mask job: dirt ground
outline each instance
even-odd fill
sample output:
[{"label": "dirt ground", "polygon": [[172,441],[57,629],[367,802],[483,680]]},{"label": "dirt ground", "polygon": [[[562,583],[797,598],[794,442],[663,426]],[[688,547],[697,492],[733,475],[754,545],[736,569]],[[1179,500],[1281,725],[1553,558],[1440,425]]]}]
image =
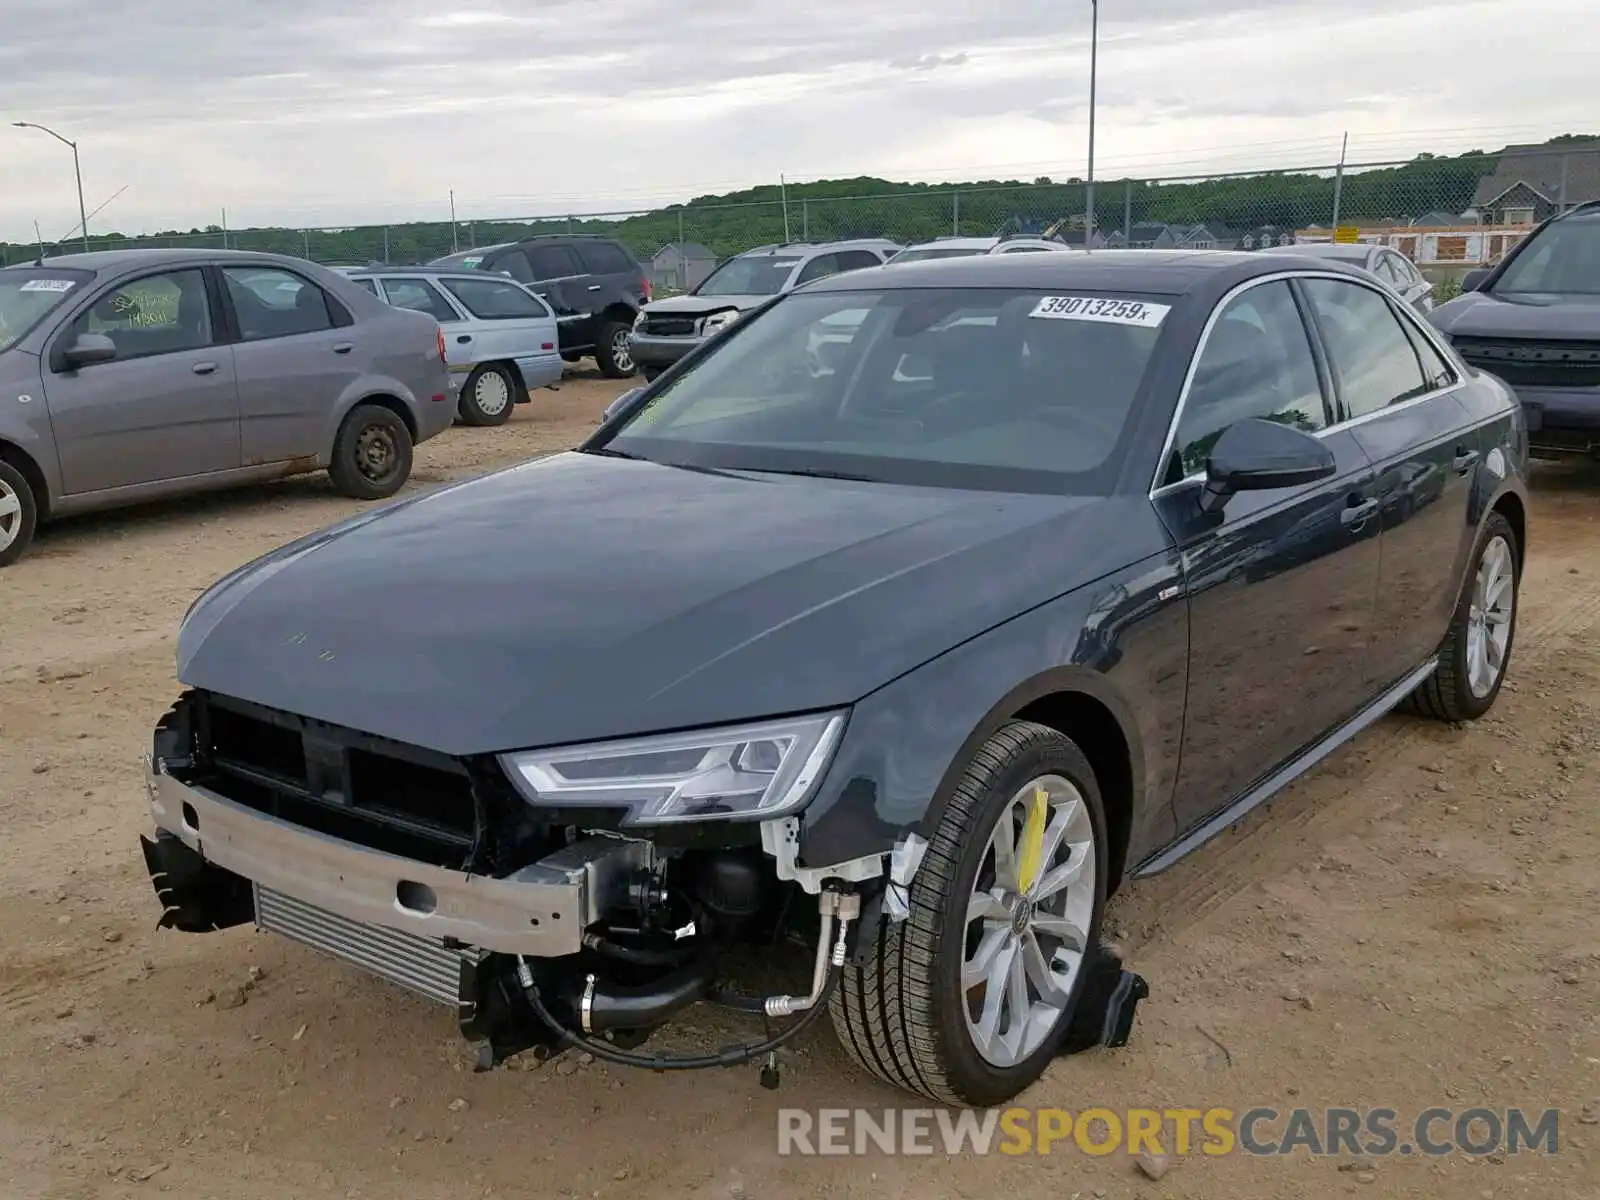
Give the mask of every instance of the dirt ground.
[{"label": "dirt ground", "polygon": [[[243,930],[202,937],[155,931],[157,909],[135,843],[147,823],[138,766],[153,724],[174,696],[173,637],[188,603],[219,574],[354,509],[318,477],[65,523],[45,531],[32,556],[0,577],[0,1197],[81,1199],[159,1194],[190,1198],[341,1197],[971,1197],[1235,1200],[1333,1196],[1534,1198],[1600,1196],[1600,826],[1595,769],[1600,750],[1600,476],[1581,467],[1539,471],[1520,629],[1506,692],[1489,720],[1459,729],[1391,716],[1227,837],[1115,901],[1110,923],[1152,988],[1129,1046],[1060,1061],[1025,1101],[1060,1107],[1393,1107],[1405,1118],[1431,1106],[1562,1109],[1558,1155],[1385,1159],[1357,1171],[1328,1159],[1187,1156],[1152,1183],[1127,1158],[1062,1151],[1048,1157],[799,1158],[776,1155],[776,1108],[916,1105],[849,1067],[824,1022],[790,1059],[781,1091],[760,1090],[753,1068],[685,1076],[643,1074],[565,1059],[534,1069],[470,1073],[450,1015],[305,950]],[[455,429],[418,449],[415,486],[427,486],[566,447],[588,430],[619,386],[581,375],[537,397],[500,430]]]}]

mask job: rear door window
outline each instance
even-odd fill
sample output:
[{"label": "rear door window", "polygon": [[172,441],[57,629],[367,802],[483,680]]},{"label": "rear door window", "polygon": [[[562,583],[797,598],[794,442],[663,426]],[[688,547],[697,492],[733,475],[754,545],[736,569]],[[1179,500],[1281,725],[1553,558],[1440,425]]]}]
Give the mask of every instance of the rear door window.
[{"label": "rear door window", "polygon": [[462,318],[428,280],[421,278],[403,277],[389,277],[384,279],[383,285],[388,302],[393,306],[426,313],[441,323],[457,322]]},{"label": "rear door window", "polygon": [[582,256],[589,270],[598,274],[615,274],[632,273],[638,269],[637,264],[623,248],[614,242],[600,240],[580,242]]},{"label": "rear door window", "polygon": [[1304,282],[1307,297],[1318,322],[1341,395],[1352,419],[1432,391],[1434,386],[1425,378],[1417,353],[1386,298],[1368,286],[1315,277]]},{"label": "rear door window", "polygon": [[224,266],[222,273],[237,319],[242,340],[251,341],[323,331],[335,327],[327,298],[320,288],[290,271],[277,268]]}]

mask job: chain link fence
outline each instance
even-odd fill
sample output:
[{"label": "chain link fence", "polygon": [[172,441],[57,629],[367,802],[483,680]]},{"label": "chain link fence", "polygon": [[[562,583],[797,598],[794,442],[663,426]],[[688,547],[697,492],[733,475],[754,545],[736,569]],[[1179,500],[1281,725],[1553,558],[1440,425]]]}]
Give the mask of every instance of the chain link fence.
[{"label": "chain link fence", "polygon": [[[1600,140],[1572,146],[1511,147],[1496,153],[1187,177],[1096,180],[1091,220],[1088,184],[1039,179],[1030,184],[918,185],[872,194],[850,194],[848,184],[820,183],[755,189],[743,203],[694,203],[646,211],[617,211],[519,219],[396,223],[355,227],[211,229],[136,237],[91,237],[91,248],[186,247],[269,251],[331,264],[418,264],[467,247],[558,233],[608,234],[628,245],[662,288],[690,287],[723,260],[757,246],[795,241],[822,242],[872,236],[906,244],[948,236],[1043,235],[1094,248],[1259,249],[1296,241],[1353,239],[1388,243],[1424,267],[1447,273],[1493,262],[1538,220],[1600,196]],[[31,261],[42,252],[38,246],[0,245],[0,263]],[[75,240],[42,247],[46,255],[75,252],[81,245]]]}]

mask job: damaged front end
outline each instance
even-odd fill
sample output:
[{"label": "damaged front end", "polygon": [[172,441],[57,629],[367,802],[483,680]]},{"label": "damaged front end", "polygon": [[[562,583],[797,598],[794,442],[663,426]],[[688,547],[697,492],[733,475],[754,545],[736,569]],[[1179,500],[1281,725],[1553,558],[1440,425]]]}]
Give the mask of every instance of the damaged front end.
[{"label": "damaged front end", "polygon": [[[821,1014],[842,964],[863,949],[858,932],[881,914],[888,854],[813,872],[798,866],[793,816],[731,822],[708,810],[768,779],[799,795],[811,786],[831,747],[786,730],[759,727],[733,750],[692,763],[695,744],[600,749],[524,760],[507,757],[454,758],[214,694],[192,690],[164,717],[156,732],[146,774],[156,834],[142,845],[167,927],[194,933],[254,922],[259,928],[318,949],[455,1010],[464,1035],[478,1044],[483,1067],[528,1049],[545,1055],[578,1044],[606,1059],[659,1069],[727,1065],[762,1058]],[[705,1000],[770,1021],[799,1016],[778,1034],[713,1055],[685,1059],[630,1053],[676,1014]],[[744,995],[722,982],[728,956],[741,947],[802,939],[813,944],[811,987],[801,994]],[[901,847],[896,864],[909,880],[920,842]]]}]

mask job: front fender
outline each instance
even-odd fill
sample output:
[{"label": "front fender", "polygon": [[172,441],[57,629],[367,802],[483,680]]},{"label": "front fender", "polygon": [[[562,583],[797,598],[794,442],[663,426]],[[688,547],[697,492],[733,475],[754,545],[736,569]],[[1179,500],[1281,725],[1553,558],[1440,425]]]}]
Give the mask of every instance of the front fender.
[{"label": "front fender", "polygon": [[1066,691],[1092,697],[1112,713],[1129,747],[1132,790],[1128,843],[1136,853],[1168,842],[1176,831],[1170,805],[1181,741],[1187,681],[1188,629],[1178,556],[1168,550],[1010,620],[957,647],[862,699],[854,708],[841,746],[802,822],[799,852],[802,864],[815,868],[887,851],[908,832],[928,836],[937,825],[972,754],[1000,725],[1040,699]]},{"label": "front fender", "polygon": [[17,348],[7,355],[0,376],[0,441],[17,447],[34,463],[46,483],[46,495],[38,498],[42,511],[48,512],[61,495],[62,487],[59,462],[51,424],[41,362],[37,355]]}]

